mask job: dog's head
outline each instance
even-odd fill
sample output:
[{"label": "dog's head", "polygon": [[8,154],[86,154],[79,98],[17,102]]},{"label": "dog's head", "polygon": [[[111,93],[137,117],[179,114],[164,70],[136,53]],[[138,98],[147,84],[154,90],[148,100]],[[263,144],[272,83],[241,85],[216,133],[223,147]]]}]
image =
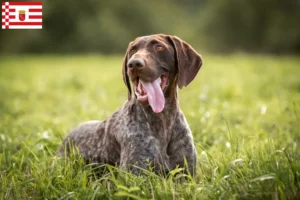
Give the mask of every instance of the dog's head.
[{"label": "dog's head", "polygon": [[161,112],[164,108],[165,104],[165,98],[170,94],[176,92],[176,87],[182,88],[183,86],[187,86],[195,77],[199,70],[202,64],[201,56],[188,44],[176,36],[172,36],[160,34],[147,36],[139,37],[129,44],[123,63],[123,79],[128,89],[128,99],[130,100],[132,96],[130,81],[133,83],[134,94],[138,102],[144,104],[149,104],[154,112],[157,113]]}]

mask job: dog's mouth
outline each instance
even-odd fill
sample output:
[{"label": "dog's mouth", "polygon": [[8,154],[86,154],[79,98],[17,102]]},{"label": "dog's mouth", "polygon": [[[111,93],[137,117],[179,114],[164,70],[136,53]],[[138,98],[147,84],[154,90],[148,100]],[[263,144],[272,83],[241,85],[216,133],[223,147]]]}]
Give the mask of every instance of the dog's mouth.
[{"label": "dog's mouth", "polygon": [[167,75],[162,75],[155,80],[151,82],[145,81],[138,77],[134,80],[134,91],[137,97],[137,100],[139,103],[146,104],[148,103],[151,107],[154,113],[159,113],[164,109],[165,103],[164,91],[165,91],[167,84]]}]

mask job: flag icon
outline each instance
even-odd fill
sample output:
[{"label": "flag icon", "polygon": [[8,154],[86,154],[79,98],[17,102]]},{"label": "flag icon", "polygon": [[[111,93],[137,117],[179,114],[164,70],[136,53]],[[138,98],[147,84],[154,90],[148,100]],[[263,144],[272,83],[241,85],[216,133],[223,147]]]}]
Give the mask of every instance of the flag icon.
[{"label": "flag icon", "polygon": [[2,29],[42,29],[42,2],[2,2]]}]

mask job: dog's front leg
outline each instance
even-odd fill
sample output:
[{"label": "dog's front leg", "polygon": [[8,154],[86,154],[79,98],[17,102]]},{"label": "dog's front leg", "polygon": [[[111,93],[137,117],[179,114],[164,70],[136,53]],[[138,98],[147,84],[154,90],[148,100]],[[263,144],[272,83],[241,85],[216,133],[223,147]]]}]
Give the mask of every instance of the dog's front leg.
[{"label": "dog's front leg", "polygon": [[185,168],[186,173],[188,171],[191,175],[195,175],[196,171],[196,164],[197,156],[192,134],[190,129],[183,115],[182,115],[176,123],[174,123],[171,139],[168,146],[167,152],[169,156],[171,170],[177,167],[180,167]]},{"label": "dog's front leg", "polygon": [[162,164],[163,163],[162,158],[160,154],[160,150],[159,141],[155,138],[150,136],[146,137],[144,135],[136,134],[132,134],[127,137],[127,139],[121,143],[121,157],[120,164],[121,168],[131,171],[134,175],[139,175],[144,169],[152,171],[157,171],[161,170]]}]

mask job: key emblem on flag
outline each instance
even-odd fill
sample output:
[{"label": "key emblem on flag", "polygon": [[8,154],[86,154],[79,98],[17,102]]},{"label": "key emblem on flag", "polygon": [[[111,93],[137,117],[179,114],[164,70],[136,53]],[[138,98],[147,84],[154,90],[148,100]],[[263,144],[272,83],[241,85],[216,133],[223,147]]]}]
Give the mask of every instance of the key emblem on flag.
[{"label": "key emblem on flag", "polygon": [[42,29],[42,2],[2,2],[2,29]]}]

